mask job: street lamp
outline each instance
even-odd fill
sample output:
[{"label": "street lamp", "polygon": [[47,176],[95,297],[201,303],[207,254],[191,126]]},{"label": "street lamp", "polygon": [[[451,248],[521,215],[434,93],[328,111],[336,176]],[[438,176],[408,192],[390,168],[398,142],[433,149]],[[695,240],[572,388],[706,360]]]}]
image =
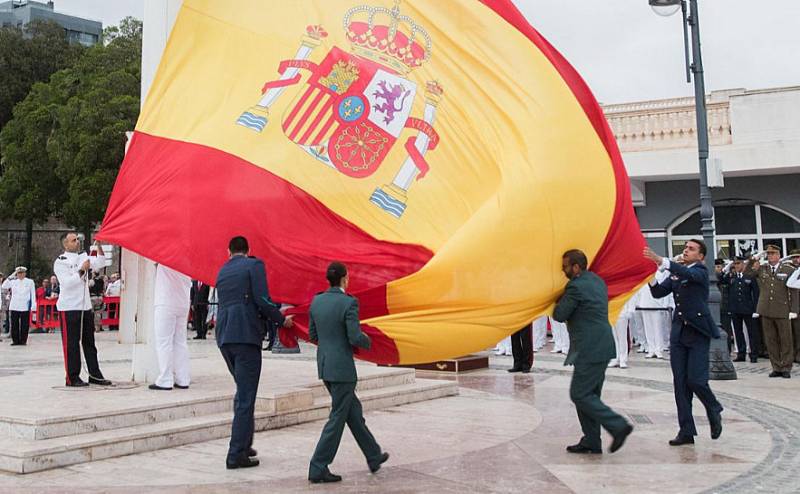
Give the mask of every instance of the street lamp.
[{"label": "street lamp", "polygon": [[[688,0],[688,14],[687,10],[687,0],[648,0],[650,6],[660,16],[670,16],[681,10],[683,19],[684,51],[687,82],[691,82],[694,75],[694,81],[699,167],[701,232],[708,250],[705,261],[709,275],[710,293],[709,301],[711,305],[719,305],[721,295],[716,288],[717,278],[714,263],[717,251],[714,239],[714,213],[711,194],[708,182],[707,161],[709,153],[707,115],[699,27],[698,0]],[[724,347],[719,344],[719,340],[712,340],[710,355],[711,364],[710,371],[712,379],[736,379],[736,373],[730,358],[727,342],[729,328],[722,329]],[[691,62],[690,59],[690,50],[689,29],[691,29]]]}]

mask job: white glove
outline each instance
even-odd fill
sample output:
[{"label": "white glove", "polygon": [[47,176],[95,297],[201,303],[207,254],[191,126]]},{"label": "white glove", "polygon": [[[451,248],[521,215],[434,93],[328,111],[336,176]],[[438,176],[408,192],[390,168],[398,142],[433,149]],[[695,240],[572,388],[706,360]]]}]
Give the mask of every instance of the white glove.
[{"label": "white glove", "polygon": [[797,313],[791,312],[789,314],[789,320],[793,320],[797,318]]},{"label": "white glove", "polygon": [[752,319],[753,318],[755,319],[760,317],[758,313],[753,313],[752,315]]}]

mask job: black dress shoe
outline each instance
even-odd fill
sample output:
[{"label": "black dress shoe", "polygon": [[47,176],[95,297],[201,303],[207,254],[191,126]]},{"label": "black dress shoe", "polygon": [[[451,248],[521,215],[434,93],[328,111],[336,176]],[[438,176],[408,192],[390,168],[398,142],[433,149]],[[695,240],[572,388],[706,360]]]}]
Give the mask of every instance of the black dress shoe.
[{"label": "black dress shoe", "polygon": [[720,413],[716,413],[708,417],[710,426],[711,434],[711,438],[715,440],[719,438],[722,432],[722,419]]},{"label": "black dress shoe", "polygon": [[750,358],[750,362],[752,363],[756,363],[758,362],[758,358],[754,356],[751,356]]},{"label": "black dress shoe", "polygon": [[321,476],[317,477],[313,477],[309,476],[308,480],[312,483],[327,483],[338,482],[342,480],[342,477],[339,475],[333,474],[329,471],[325,471]]},{"label": "black dress shoe", "polygon": [[507,372],[512,373],[518,372],[522,372],[523,370],[522,368],[518,367],[513,367],[509,369],[508,368]]},{"label": "black dress shoe", "polygon": [[247,454],[248,457],[253,457],[258,456],[258,454],[256,450],[251,447],[251,448],[248,449]]},{"label": "black dress shoe", "polygon": [[79,379],[76,380],[71,382],[67,382],[65,386],[72,387],[85,387],[89,386],[89,384]]},{"label": "black dress shoe", "polygon": [[613,436],[613,441],[608,452],[613,453],[620,449],[623,445],[627,437],[631,434],[633,430],[633,426],[631,424],[627,424],[625,428],[616,435]]},{"label": "black dress shoe", "polygon": [[782,373],[782,377],[785,378],[791,378],[791,373],[788,371],[786,371]]},{"label": "black dress shoe", "polygon": [[148,386],[149,389],[154,390],[171,390],[174,388],[170,387],[165,387],[159,386],[155,384],[152,384]]},{"label": "black dress shoe", "polygon": [[203,340],[207,338],[200,336],[196,336],[192,338],[195,340]]},{"label": "black dress shoe", "polygon": [[258,459],[251,458],[246,455],[242,455],[234,462],[230,462],[226,461],[226,468],[229,469],[248,468],[258,466],[260,463]]},{"label": "black dress shoe", "polygon": [[189,385],[182,385],[174,384],[174,387],[180,389],[189,389]]},{"label": "black dress shoe", "polygon": [[589,448],[579,443],[578,444],[572,445],[566,447],[566,451],[571,453],[582,454],[602,454],[602,449],[597,449]]},{"label": "black dress shoe", "polygon": [[523,373],[529,373],[531,372],[531,368],[529,366],[528,368],[524,368],[520,371]]},{"label": "black dress shoe", "polygon": [[694,440],[693,436],[683,436],[679,434],[673,439],[669,441],[669,446],[678,446],[688,444],[694,444]]},{"label": "black dress shoe", "polygon": [[732,361],[736,362],[745,362],[746,360],[744,355],[740,355],[735,359]]},{"label": "black dress shoe", "polygon": [[87,381],[91,384],[99,385],[104,386],[110,386],[114,383],[108,380],[103,378],[101,379],[95,378],[90,376]]},{"label": "black dress shoe", "polygon": [[768,376],[768,377],[773,378],[782,377],[782,372],[774,371],[772,371]]},{"label": "black dress shoe", "polygon": [[377,462],[368,464],[370,472],[374,474],[380,470],[382,464],[388,460],[390,456],[388,452],[383,452]]}]

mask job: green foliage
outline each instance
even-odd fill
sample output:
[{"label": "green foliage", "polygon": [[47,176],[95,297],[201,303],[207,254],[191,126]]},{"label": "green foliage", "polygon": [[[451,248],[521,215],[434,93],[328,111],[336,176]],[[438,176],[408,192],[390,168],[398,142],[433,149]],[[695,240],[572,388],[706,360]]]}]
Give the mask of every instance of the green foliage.
[{"label": "green foliage", "polygon": [[52,215],[61,216],[69,225],[88,232],[102,219],[124,152],[127,131],[133,130],[139,113],[139,105],[142,26],[140,21],[127,17],[118,27],[107,29],[103,42],[82,51],[82,56],[69,67],[54,73],[48,83],[35,84],[28,97],[14,108],[13,118],[0,133],[0,150],[3,156],[4,175],[0,181],[0,214],[20,220],[32,220],[39,224]]},{"label": "green foliage", "polygon": [[61,212],[66,222],[82,231],[91,230],[102,218],[120,165],[123,159],[127,132],[134,129],[139,112],[139,96],[141,80],[141,45],[142,27],[141,22],[131,18],[125,18],[114,36],[104,37],[104,44],[98,44],[87,50],[83,57],[73,66],[59,74],[60,89],[66,96],[65,103],[57,109],[57,124],[47,146],[48,155],[57,163],[56,174],[66,186],[67,196]]},{"label": "green foliage", "polygon": [[72,64],[80,55],[83,50],[82,45],[70,44],[66,39],[63,28],[54,22],[36,20],[26,26],[24,31],[14,27],[0,28],[0,130],[11,118],[14,105],[23,100],[35,82],[46,82],[53,73]]}]

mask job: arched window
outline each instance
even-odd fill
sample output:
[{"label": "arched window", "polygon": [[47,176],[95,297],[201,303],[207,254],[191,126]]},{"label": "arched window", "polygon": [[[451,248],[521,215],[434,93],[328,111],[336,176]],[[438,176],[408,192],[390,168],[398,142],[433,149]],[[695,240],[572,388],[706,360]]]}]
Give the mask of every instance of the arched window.
[{"label": "arched window", "polygon": [[[736,255],[749,255],[762,250],[766,244],[774,244],[781,247],[784,256],[791,250],[800,248],[800,221],[792,215],[773,206],[761,204],[754,205],[722,204],[714,207],[715,236],[716,240],[715,258],[730,258]],[[702,238],[700,231],[701,225],[699,207],[679,217],[668,229],[670,256],[680,253],[686,241],[692,238]]]}]

